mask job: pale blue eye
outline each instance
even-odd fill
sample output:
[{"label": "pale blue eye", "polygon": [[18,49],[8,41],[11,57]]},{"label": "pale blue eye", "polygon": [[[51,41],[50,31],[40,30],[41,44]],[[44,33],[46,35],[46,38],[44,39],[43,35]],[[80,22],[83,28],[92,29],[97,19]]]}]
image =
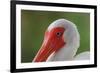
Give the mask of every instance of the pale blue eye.
[{"label": "pale blue eye", "polygon": [[61,32],[57,32],[56,34],[57,36],[61,36],[63,34]]}]

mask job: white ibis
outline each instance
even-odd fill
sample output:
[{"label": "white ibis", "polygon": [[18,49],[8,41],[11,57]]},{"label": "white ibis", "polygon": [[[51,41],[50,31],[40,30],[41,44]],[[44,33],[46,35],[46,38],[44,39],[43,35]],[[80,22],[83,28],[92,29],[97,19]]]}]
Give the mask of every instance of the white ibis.
[{"label": "white ibis", "polygon": [[76,60],[82,60],[89,59],[89,52],[84,52],[76,56],[76,53],[80,45],[80,36],[77,28],[75,24],[70,21],[69,21],[65,19],[59,19],[50,24],[45,33],[44,39],[41,47],[33,60],[34,62],[38,62],[53,61],[61,61]]}]

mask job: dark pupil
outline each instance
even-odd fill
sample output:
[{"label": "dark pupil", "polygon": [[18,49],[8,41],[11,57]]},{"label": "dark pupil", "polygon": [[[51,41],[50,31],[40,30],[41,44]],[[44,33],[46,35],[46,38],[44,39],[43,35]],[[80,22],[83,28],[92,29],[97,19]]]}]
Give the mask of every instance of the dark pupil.
[{"label": "dark pupil", "polygon": [[57,32],[57,36],[61,36],[61,32]]}]

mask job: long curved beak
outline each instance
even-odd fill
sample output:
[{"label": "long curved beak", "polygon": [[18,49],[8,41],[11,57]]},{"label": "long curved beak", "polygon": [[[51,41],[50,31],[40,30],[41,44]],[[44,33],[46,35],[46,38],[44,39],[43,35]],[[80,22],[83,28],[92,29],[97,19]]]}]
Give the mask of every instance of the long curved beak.
[{"label": "long curved beak", "polygon": [[40,49],[35,57],[33,61],[36,62],[42,62],[47,60],[47,59],[50,55],[51,54],[56,50],[53,48],[52,49],[53,45],[53,41],[52,43],[53,39],[52,41],[49,37],[46,37],[46,39],[44,39],[43,43]]}]

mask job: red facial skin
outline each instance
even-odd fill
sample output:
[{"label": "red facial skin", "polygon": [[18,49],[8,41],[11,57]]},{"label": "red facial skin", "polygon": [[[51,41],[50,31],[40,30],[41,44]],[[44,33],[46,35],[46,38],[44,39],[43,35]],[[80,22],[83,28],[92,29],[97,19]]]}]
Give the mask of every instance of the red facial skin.
[{"label": "red facial skin", "polygon": [[36,62],[43,62],[47,60],[47,59],[50,55],[51,54],[54,52],[56,52],[61,48],[63,47],[65,43],[63,38],[63,34],[65,30],[65,29],[61,27],[56,27],[58,28],[54,28],[50,31],[46,31],[45,34],[44,40],[42,45],[40,49],[35,57],[33,61]]}]

